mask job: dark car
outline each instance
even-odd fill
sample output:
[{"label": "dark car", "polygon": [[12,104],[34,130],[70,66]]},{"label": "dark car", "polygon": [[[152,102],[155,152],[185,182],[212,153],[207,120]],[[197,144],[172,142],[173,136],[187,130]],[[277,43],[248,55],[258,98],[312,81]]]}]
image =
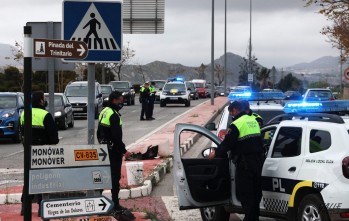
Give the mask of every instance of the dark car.
[{"label": "dark car", "polygon": [[285,100],[299,100],[303,99],[302,94],[297,91],[287,91],[283,94],[285,94]]},{"label": "dark car", "polygon": [[110,93],[114,90],[113,86],[109,84],[101,84],[100,87],[101,85],[101,89],[103,101],[103,107],[106,107],[107,105]]},{"label": "dark car", "polygon": [[[206,88],[207,93],[207,97],[210,98],[211,96],[211,86],[207,87],[209,88]],[[216,89],[217,88],[214,88],[214,92],[213,97],[216,98],[218,93]]]},{"label": "dark car", "polygon": [[20,115],[24,108],[24,97],[23,93],[17,92],[0,92],[0,138],[12,138],[13,142],[19,143],[21,140],[21,132],[19,124]]},{"label": "dark car", "polygon": [[112,81],[108,83],[113,86],[114,90],[121,91],[124,98],[124,102],[126,102],[128,106],[129,105],[134,105],[135,103],[135,92],[132,85],[129,81]]},{"label": "dark car", "polygon": [[199,98],[199,94],[197,88],[196,88],[194,83],[189,81],[186,81],[185,83],[187,87],[187,88],[190,92],[191,99],[196,100],[200,99]]},{"label": "dark car", "polygon": [[[54,112],[55,110],[54,116],[56,124],[59,129],[66,130],[69,126],[70,128],[74,127],[74,119],[72,106],[66,96],[62,93],[55,93],[54,96]],[[45,92],[45,98],[49,103],[49,94]],[[48,110],[48,105],[46,109]]]},{"label": "dark car", "polygon": [[218,86],[216,87],[217,91],[217,95],[220,96],[226,96],[227,93],[226,92],[224,89],[224,86]]}]

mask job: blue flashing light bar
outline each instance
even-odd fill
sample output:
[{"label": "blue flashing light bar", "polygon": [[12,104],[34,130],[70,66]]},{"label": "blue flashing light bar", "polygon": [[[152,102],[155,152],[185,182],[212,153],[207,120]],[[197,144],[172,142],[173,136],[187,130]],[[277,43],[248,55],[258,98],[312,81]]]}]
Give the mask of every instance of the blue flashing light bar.
[{"label": "blue flashing light bar", "polygon": [[285,104],[284,108],[284,112],[287,113],[316,113],[343,112],[348,112],[349,110],[349,100],[335,100],[333,101],[309,102],[299,101],[289,102]]},{"label": "blue flashing light bar", "polygon": [[248,91],[234,92],[234,91],[229,93],[228,98],[230,101],[239,100],[244,99],[242,100],[256,101],[260,101],[277,100],[281,100],[285,99],[285,97],[284,93],[280,92],[252,92]]}]

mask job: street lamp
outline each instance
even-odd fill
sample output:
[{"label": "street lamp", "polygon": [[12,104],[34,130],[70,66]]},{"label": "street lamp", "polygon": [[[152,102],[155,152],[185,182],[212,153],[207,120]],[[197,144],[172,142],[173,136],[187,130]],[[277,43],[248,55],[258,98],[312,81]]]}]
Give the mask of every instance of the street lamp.
[{"label": "street lamp", "polygon": [[212,0],[212,20],[211,41],[211,105],[214,105],[214,0]]}]

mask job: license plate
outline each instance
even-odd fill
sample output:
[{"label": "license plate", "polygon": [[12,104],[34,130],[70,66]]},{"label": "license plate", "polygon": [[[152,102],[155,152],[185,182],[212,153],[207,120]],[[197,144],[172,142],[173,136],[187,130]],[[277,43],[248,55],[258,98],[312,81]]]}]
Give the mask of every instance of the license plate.
[{"label": "license plate", "polygon": [[178,98],[176,97],[171,97],[170,100],[178,100]]},{"label": "license plate", "polygon": [[73,108],[73,111],[83,111],[83,108]]}]

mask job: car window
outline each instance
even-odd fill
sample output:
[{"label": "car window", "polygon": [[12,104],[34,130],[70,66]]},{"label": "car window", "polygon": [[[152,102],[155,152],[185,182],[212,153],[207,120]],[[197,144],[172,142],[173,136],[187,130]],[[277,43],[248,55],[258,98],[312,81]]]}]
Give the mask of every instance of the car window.
[{"label": "car window", "polygon": [[102,94],[108,94],[108,95],[112,92],[112,88],[109,86],[102,86],[101,89]]},{"label": "car window", "polygon": [[1,97],[0,98],[0,109],[5,109],[16,108],[17,106],[16,96],[3,96]]},{"label": "car window", "polygon": [[265,153],[266,156],[268,152],[274,135],[277,128],[278,127],[270,127],[272,128],[262,129],[261,134],[262,138],[263,146]]},{"label": "car window", "polygon": [[21,96],[19,96],[18,99],[18,103],[19,107],[23,107],[24,105],[24,98]]},{"label": "car window", "polygon": [[165,83],[165,81],[151,81],[155,83],[154,87],[155,85],[155,88],[159,89],[164,87]]},{"label": "car window", "polygon": [[281,127],[277,135],[272,155],[272,159],[273,158],[292,157],[299,156],[301,152],[301,146],[302,128],[296,127]]},{"label": "car window", "polygon": [[87,97],[88,93],[88,87],[86,86],[68,86],[66,90],[65,95],[68,97]]},{"label": "car window", "polygon": [[129,89],[129,83],[127,82],[110,82],[111,85],[116,89]]},{"label": "car window", "polygon": [[331,134],[327,131],[321,130],[317,130],[313,129],[310,131],[309,144],[309,151],[310,153],[314,153],[326,150],[331,146]]}]

